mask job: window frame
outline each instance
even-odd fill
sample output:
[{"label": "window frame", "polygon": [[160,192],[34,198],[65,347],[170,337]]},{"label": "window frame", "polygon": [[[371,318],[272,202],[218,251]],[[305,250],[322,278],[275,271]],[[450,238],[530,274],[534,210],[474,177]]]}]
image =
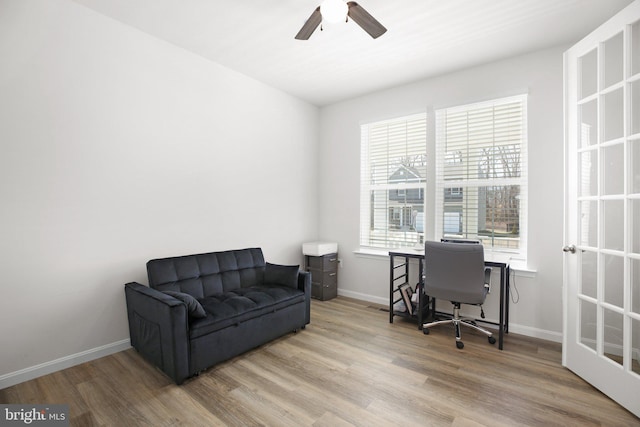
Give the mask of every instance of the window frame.
[{"label": "window frame", "polygon": [[[388,249],[413,246],[418,242],[424,240],[424,222],[426,214],[426,187],[428,166],[427,161],[427,112],[424,112],[383,120],[361,124],[361,171],[360,194],[360,231],[359,240],[361,248]],[[417,178],[409,178],[402,182],[391,182],[391,177],[405,165],[399,160],[398,152],[386,153],[385,175],[380,175],[372,161],[371,144],[371,133],[380,127],[401,126],[402,122],[415,124],[415,133],[407,132],[405,144],[412,146],[404,153],[409,158],[419,144],[421,152],[415,155],[422,157],[416,160],[424,170],[424,176]],[[417,210],[415,215],[411,214],[411,222],[415,216],[414,229],[392,229],[391,225],[399,220],[390,216],[392,212],[400,214],[400,225],[405,226],[406,210],[413,205],[407,202],[411,194],[417,194],[418,199],[422,199],[421,211]],[[392,193],[399,199],[403,193],[405,198],[404,203],[392,203],[391,197]],[[381,198],[382,202],[376,209],[377,202],[371,199],[377,194],[387,194]],[[418,231],[418,215],[422,213],[422,230]],[[376,182],[383,176],[386,177],[386,182]],[[385,157],[377,154],[375,161]],[[387,144],[391,137],[387,134]]]},{"label": "window frame", "polygon": [[[528,191],[528,181],[527,166],[528,162],[527,107],[527,94],[520,95],[435,110],[436,132],[435,150],[436,154],[435,165],[435,236],[445,237],[445,188],[458,188],[469,194],[475,189],[487,191],[500,187],[506,192],[508,186],[519,186],[519,195],[510,197],[515,198],[518,205],[518,248],[499,247],[496,242],[509,246],[508,238],[504,236],[497,236],[495,231],[488,237],[484,237],[476,230],[477,236],[470,236],[464,233],[460,236],[450,235],[452,237],[479,238],[483,243],[487,252],[508,253],[512,258],[526,260],[527,245]],[[445,126],[448,115],[465,114],[491,109],[492,113],[491,145],[485,148],[479,143],[470,146],[469,124],[465,134],[461,129],[456,138],[466,134],[467,146],[485,150],[476,159],[470,155],[471,149],[467,148],[468,157],[478,160],[485,155],[492,160],[492,164],[487,168],[494,176],[479,177],[468,167],[461,173],[465,177],[461,179],[451,178],[445,180],[445,168],[463,161],[456,158],[456,162],[451,162],[451,148],[446,146],[447,138]],[[518,144],[496,144],[496,108],[506,108],[511,104],[519,104],[521,110],[520,121],[514,119],[513,123],[519,123],[520,138]],[[508,147],[516,147],[510,149],[511,154],[516,153],[519,157],[519,176],[495,176],[500,174],[507,175],[501,167],[496,167],[495,155],[496,147]],[[479,212],[470,219],[461,218],[463,222],[469,220],[480,224]],[[466,208],[462,202],[463,215]],[[488,121],[482,123],[490,126]],[[473,164],[468,159],[467,164]],[[480,195],[477,202],[480,203]]]}]

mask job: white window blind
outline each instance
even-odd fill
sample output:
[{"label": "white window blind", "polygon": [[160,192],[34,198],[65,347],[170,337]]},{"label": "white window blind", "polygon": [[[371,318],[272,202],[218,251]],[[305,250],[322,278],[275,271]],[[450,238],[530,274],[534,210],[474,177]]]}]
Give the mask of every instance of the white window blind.
[{"label": "white window blind", "polygon": [[426,113],[361,125],[361,162],[360,245],[370,247],[395,248],[415,244],[424,233],[424,208],[427,163],[426,158]]},{"label": "white window blind", "polygon": [[527,214],[527,96],[523,95],[493,101],[438,110],[436,117],[436,236],[451,238],[478,239],[490,250],[514,252],[525,256]]}]

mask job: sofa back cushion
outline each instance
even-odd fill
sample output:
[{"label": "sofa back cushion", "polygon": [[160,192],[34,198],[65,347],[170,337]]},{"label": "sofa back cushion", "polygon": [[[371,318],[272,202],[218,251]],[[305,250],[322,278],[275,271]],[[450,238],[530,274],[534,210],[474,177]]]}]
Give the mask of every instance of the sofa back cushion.
[{"label": "sofa back cushion", "polygon": [[243,287],[249,287],[263,284],[265,263],[261,248],[243,249],[149,260],[147,264],[147,270],[150,287],[162,291],[174,291],[187,293],[196,298],[201,298],[226,292]]}]

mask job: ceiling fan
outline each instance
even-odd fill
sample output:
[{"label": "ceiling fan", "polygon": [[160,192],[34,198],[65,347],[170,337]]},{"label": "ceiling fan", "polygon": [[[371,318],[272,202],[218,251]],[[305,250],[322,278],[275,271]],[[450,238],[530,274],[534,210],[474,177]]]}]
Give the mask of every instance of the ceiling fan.
[{"label": "ceiling fan", "polygon": [[325,0],[321,5],[316,8],[295,37],[295,39],[302,40],[308,40],[317,27],[324,21],[332,21],[337,22],[344,19],[345,23],[350,18],[375,39],[385,33],[387,29],[355,1],[351,1],[345,2],[341,0]]}]

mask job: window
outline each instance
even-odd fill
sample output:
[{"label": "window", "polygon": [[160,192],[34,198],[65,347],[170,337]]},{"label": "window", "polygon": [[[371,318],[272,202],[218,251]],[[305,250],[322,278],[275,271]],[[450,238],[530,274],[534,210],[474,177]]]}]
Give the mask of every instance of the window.
[{"label": "window", "polygon": [[361,219],[360,242],[362,246],[389,248],[415,245],[424,230],[424,200],[426,181],[426,113],[396,119],[361,125]]},{"label": "window", "polygon": [[516,252],[525,255],[527,186],[526,163],[527,150],[526,109],[527,97],[523,95],[489,102],[444,109],[436,111],[436,236],[476,239],[481,240],[487,249]]}]

